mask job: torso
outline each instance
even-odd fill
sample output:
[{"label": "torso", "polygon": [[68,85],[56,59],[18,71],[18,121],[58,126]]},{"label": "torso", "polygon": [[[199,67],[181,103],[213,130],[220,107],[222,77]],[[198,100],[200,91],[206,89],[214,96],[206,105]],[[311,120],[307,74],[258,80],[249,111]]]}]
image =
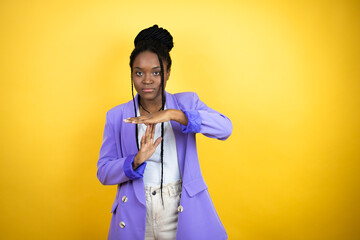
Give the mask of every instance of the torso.
[{"label": "torso", "polygon": [[[164,136],[163,169],[163,185],[169,183],[173,183],[181,179],[179,166],[177,152],[175,136],[170,121],[164,123]],[[143,175],[144,185],[151,186],[160,186],[161,182],[161,143],[157,148],[153,155],[147,160],[146,159],[147,164]],[[141,146],[141,138],[146,130],[146,124],[138,124],[138,136],[139,146]],[[156,125],[155,130],[154,140],[161,136],[161,123]],[[137,109],[137,115],[139,115],[139,109]],[[166,110],[166,104],[165,107]]]}]

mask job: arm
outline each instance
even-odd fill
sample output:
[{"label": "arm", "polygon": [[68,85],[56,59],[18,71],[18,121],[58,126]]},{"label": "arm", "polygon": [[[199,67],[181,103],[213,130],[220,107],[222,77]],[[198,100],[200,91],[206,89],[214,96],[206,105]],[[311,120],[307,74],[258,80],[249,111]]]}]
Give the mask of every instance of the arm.
[{"label": "arm", "polygon": [[232,124],[229,118],[222,114],[206,106],[206,104],[201,101],[196,93],[192,93],[192,96],[189,96],[189,92],[183,95],[178,97],[178,101],[181,110],[173,109],[169,109],[162,111],[149,114],[145,116],[134,117],[126,119],[124,119],[124,122],[135,124],[142,123],[147,124],[151,124],[169,121],[172,120],[176,121],[182,125],[182,133],[201,133],[207,137],[216,138],[220,140],[225,140],[232,134]]},{"label": "arm", "polygon": [[146,166],[146,162],[144,162],[138,166],[134,171],[133,165],[135,154],[120,158],[118,158],[116,147],[115,137],[113,128],[107,112],[106,114],[106,118],[103,137],[102,145],[100,149],[99,159],[97,163],[97,177],[103,185],[113,185],[132,180],[142,177]]},{"label": "arm", "polygon": [[204,103],[201,101],[196,93],[193,93],[194,108],[182,109],[188,120],[188,124],[182,126],[182,132],[185,133],[193,132],[194,133],[201,133],[206,136],[212,138],[216,138],[220,140],[225,140],[231,135],[232,131],[232,124],[229,118],[222,114],[210,108]]}]

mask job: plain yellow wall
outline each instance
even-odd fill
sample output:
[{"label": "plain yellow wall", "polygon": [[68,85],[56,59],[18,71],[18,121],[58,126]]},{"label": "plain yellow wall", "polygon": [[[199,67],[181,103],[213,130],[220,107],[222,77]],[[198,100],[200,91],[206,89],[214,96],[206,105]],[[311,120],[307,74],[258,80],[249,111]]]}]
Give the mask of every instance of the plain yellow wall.
[{"label": "plain yellow wall", "polygon": [[131,99],[129,58],[135,36],[141,30],[156,24],[169,30],[173,36],[175,45],[171,53],[173,65],[167,88],[168,92],[195,91],[207,105],[228,116],[233,122],[233,135],[225,142],[198,135],[198,149],[203,174],[211,196],[230,239],[259,240],[308,240],[359,239],[360,208],[359,204],[360,116],[360,47],[360,1],[177,1],[39,1],[9,1],[0,2],[1,36],[0,41],[1,59],[1,118],[0,239],[106,239],[111,217],[110,208],[116,193],[116,186],[102,186],[95,175],[107,110]]}]

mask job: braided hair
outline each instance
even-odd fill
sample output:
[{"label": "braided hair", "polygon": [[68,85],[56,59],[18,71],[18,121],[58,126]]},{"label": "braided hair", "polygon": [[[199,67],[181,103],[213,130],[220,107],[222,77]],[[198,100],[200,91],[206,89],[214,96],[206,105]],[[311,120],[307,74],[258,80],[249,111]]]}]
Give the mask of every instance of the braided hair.
[{"label": "braided hair", "polygon": [[[164,70],[163,61],[167,62],[167,71],[169,71],[172,63],[169,52],[173,47],[173,38],[169,32],[165,29],[157,27],[159,25],[152,25],[154,26],[141,30],[134,40],[135,47],[130,56],[130,62],[131,74],[133,70],[133,64],[136,58],[141,52],[148,51],[155,53],[158,57],[159,63],[160,63],[161,73],[162,105],[161,110],[164,110],[165,104],[164,77]],[[163,190],[163,162],[164,148],[163,144],[164,140],[164,124],[162,121],[161,126],[161,138],[162,136],[161,145],[161,186],[160,184],[162,204],[164,207],[162,188]],[[134,105],[134,109],[135,117],[137,117],[136,105],[134,95],[132,73],[131,75],[131,82],[132,96]],[[138,134],[138,126],[136,123],[135,131],[137,147],[139,151]],[[140,95],[138,95],[138,100],[140,103]]]}]

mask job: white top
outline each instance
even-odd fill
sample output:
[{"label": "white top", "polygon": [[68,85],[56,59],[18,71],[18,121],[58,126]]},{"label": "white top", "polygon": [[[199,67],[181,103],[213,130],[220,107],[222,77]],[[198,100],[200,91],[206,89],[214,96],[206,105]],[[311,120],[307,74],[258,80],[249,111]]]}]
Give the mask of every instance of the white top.
[{"label": "white top", "polygon": [[[179,166],[177,154],[176,142],[173,130],[170,121],[164,123],[164,128],[163,137],[164,141],[163,152],[163,185],[175,182],[181,179]],[[161,142],[156,149],[153,155],[146,161],[146,165],[145,170],[143,176],[144,185],[151,186],[160,186],[161,182]],[[141,137],[145,134],[146,128],[146,124],[138,124],[138,137],[139,147],[141,147]],[[154,141],[161,136],[161,123],[157,123],[155,127]],[[137,107],[137,116],[140,116],[139,110]],[[164,108],[166,110],[166,104]]]}]

